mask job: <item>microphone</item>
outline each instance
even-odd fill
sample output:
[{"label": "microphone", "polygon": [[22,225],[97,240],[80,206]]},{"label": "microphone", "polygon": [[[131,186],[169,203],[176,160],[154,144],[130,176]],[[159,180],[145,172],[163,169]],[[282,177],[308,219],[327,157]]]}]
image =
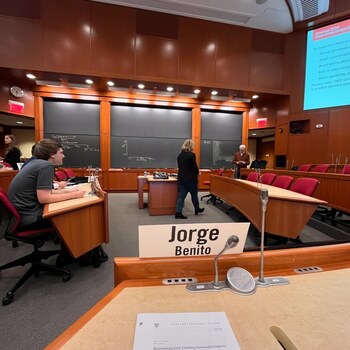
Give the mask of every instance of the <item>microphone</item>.
[{"label": "microphone", "polygon": [[261,190],[261,194],[260,196],[262,204],[262,208],[263,212],[266,212],[266,209],[268,201],[268,190],[264,188]]},{"label": "microphone", "polygon": [[215,278],[214,282],[198,283],[191,283],[186,286],[187,291],[192,292],[219,291],[227,289],[231,290],[233,292],[243,295],[249,295],[254,293],[256,288],[255,281],[252,275],[246,270],[242,268],[236,267],[231,268],[227,273],[225,281],[219,281],[218,264],[218,259],[225,251],[234,247],[239,243],[239,238],[235,235],[231,235],[227,240],[223,249],[215,256],[214,260],[215,274]]},{"label": "microphone", "polygon": [[225,251],[234,247],[238,244],[239,240],[238,236],[234,235],[231,235],[227,240],[223,249],[216,255],[214,259],[215,274],[214,285],[213,283],[214,288],[219,287],[220,287],[218,269],[218,260],[219,258]]}]

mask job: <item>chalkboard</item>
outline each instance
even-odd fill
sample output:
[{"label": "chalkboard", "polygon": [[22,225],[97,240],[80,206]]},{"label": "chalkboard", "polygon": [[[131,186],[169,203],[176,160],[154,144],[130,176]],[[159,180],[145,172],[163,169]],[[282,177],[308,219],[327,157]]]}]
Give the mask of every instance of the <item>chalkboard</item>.
[{"label": "chalkboard", "polygon": [[77,102],[57,100],[45,100],[43,108],[44,112],[44,137],[57,139],[61,140],[65,156],[63,167],[86,167],[91,164],[94,167],[100,167],[100,107],[98,102]]},{"label": "chalkboard", "polygon": [[237,151],[242,141],[242,113],[232,113],[212,112],[201,111],[201,147],[200,168],[219,168],[223,167],[230,168],[232,167],[233,153]]},{"label": "chalkboard", "polygon": [[111,167],[117,167],[140,168],[177,168],[177,157],[181,150],[181,146],[186,139],[191,138],[192,120],[192,115],[191,110],[181,109],[174,109],[154,107],[115,105],[111,105]]}]

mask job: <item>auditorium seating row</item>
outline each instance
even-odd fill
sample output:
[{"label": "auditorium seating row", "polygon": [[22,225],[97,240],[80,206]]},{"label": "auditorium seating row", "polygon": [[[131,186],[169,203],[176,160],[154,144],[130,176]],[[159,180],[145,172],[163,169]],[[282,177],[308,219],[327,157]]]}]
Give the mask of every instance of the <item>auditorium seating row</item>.
[{"label": "auditorium seating row", "polygon": [[[298,171],[303,171],[307,172],[308,171],[322,173],[327,173],[332,165],[336,171],[336,164],[302,164],[295,169]],[[350,173],[350,165],[345,164],[341,169],[339,172],[339,174],[345,174],[349,175]]]}]

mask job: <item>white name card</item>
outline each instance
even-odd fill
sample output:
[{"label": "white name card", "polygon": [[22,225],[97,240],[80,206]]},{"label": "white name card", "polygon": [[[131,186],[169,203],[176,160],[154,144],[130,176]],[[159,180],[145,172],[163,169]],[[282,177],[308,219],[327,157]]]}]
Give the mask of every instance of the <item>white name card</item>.
[{"label": "white name card", "polygon": [[194,224],[179,224],[157,225],[139,225],[139,258],[154,257],[186,257],[216,255],[223,249],[228,238],[232,235],[236,235],[239,239],[237,246],[227,251],[226,254],[242,254],[245,243],[250,223],[199,223]]}]

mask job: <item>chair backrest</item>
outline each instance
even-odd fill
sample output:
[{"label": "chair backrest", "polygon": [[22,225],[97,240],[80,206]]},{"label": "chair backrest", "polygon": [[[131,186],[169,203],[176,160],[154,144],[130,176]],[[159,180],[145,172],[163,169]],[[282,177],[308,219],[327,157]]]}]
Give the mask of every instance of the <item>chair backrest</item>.
[{"label": "chair backrest", "polygon": [[343,174],[350,175],[350,165],[344,165],[344,166],[340,173]]},{"label": "chair backrest", "polygon": [[63,171],[57,170],[55,172],[55,177],[57,181],[63,181],[67,180],[67,176]]},{"label": "chair backrest", "polygon": [[288,189],[290,186],[293,180],[293,177],[291,176],[283,175],[279,175],[272,184],[273,186],[285,189]]},{"label": "chair backrest", "polygon": [[317,165],[311,169],[312,172],[316,172],[325,173],[328,171],[330,165],[328,164],[319,164]]},{"label": "chair backrest", "polygon": [[309,171],[311,167],[311,164],[302,164],[304,165],[300,165],[297,170],[298,171]]},{"label": "chair backrest", "polygon": [[15,232],[19,224],[20,220],[20,216],[19,214],[13,205],[9,200],[5,192],[1,189],[0,190],[0,238],[7,234],[11,234]]},{"label": "chair backrest", "polygon": [[254,172],[250,172],[248,175],[247,179],[246,180],[248,181],[257,182],[260,176],[260,173]]},{"label": "chair backrest", "polygon": [[67,178],[69,179],[73,179],[75,178],[75,174],[73,170],[68,168],[66,168],[65,170],[64,168],[64,173],[65,173]]},{"label": "chair backrest", "polygon": [[276,174],[272,173],[264,173],[263,175],[262,173],[260,180],[261,178],[261,183],[268,185],[271,185],[274,181],[277,176]]},{"label": "chair backrest", "polygon": [[10,168],[12,168],[12,165],[6,162],[1,161],[0,163],[5,167]]},{"label": "chair backrest", "polygon": [[218,171],[217,175],[219,176],[223,176],[224,170],[224,168],[220,168]]},{"label": "chair backrest", "polygon": [[290,190],[296,192],[309,196],[312,196],[316,189],[319,183],[319,180],[314,178],[297,178],[294,183],[291,185]]}]

